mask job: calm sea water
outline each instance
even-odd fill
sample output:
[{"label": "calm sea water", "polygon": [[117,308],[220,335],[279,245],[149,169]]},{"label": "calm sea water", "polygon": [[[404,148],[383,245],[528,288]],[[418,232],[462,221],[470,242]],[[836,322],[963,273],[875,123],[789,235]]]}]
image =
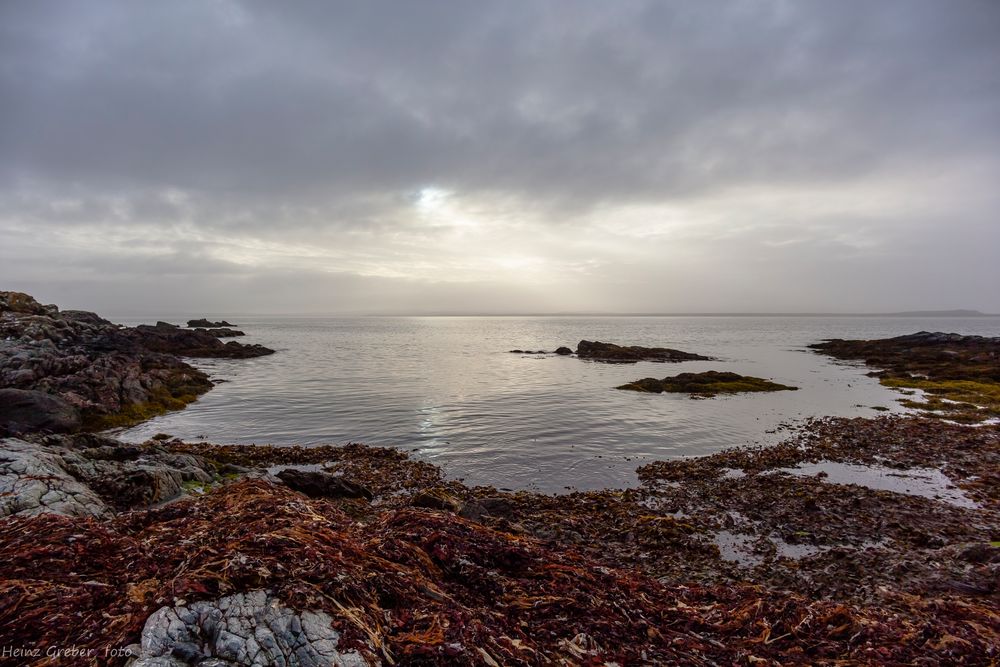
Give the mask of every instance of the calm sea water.
[{"label": "calm sea water", "polygon": [[[401,447],[468,483],[551,492],[635,485],[635,467],[651,460],[705,454],[736,445],[773,442],[781,436],[771,432],[781,423],[819,415],[872,416],[878,406],[899,412],[896,395],[866,376],[863,366],[839,363],[805,349],[806,345],[824,338],[873,338],[931,330],[1000,336],[1000,319],[777,317],[714,317],[572,318],[568,317],[286,318],[229,318],[249,335],[242,340],[276,348],[276,355],[250,360],[193,360],[221,384],[182,411],[166,415],[120,433],[125,440],[140,441],[162,431],[192,441],[203,439],[214,443],[335,444],[354,442]],[[770,378],[800,390],[694,400],[682,395],[648,395],[615,390],[615,386],[638,378],[714,369]],[[716,357],[718,361],[663,364],[608,365],[564,357],[514,355],[507,350],[573,348],[580,339],[675,348]]]}]

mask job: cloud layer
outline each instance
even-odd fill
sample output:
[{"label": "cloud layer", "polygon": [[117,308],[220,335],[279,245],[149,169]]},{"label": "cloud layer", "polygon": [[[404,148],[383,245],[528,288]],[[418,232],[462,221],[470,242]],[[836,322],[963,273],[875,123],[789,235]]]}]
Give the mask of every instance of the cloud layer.
[{"label": "cloud layer", "polygon": [[177,309],[268,312],[848,311],[967,307],[1000,311],[1000,78],[1000,6],[990,0],[652,2],[422,3],[82,2],[14,2],[0,7],[0,286],[30,290],[45,300],[120,313]]}]

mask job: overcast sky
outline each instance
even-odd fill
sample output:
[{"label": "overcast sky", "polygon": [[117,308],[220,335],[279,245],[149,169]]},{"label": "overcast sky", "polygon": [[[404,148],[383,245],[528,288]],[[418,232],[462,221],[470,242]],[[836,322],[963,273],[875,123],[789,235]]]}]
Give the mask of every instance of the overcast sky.
[{"label": "overcast sky", "polygon": [[28,291],[46,302],[116,314],[193,311],[219,313],[876,311],[963,307],[1000,313],[1000,3],[996,0],[849,0],[469,2],[316,2],[7,0],[0,4],[0,288]]}]

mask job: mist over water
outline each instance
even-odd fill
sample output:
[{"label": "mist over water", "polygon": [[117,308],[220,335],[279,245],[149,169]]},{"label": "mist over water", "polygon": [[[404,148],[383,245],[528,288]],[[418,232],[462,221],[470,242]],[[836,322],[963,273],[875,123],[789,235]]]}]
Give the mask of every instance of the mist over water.
[{"label": "mist over water", "polygon": [[[277,350],[275,355],[247,360],[192,360],[220,384],[186,409],[157,418],[122,433],[123,439],[140,442],[161,431],[191,441],[248,444],[343,444],[349,442],[401,447],[468,483],[553,492],[635,485],[635,467],[652,460],[705,454],[748,443],[777,441],[781,434],[767,433],[783,422],[821,415],[875,416],[874,406],[902,412],[895,399],[901,397],[865,375],[869,369],[836,361],[804,349],[807,344],[826,338],[876,338],[936,329],[967,334],[1000,335],[1000,318],[676,317],[572,317],[252,318],[233,319],[248,335],[241,342],[261,343]],[[800,390],[694,400],[684,395],[650,395],[615,390],[615,386],[637,379],[715,369],[768,378]],[[551,355],[527,356],[508,353],[509,349],[553,350],[562,344],[574,348],[580,339],[650,346],[664,346],[716,357],[718,361],[657,364],[610,365]]]}]

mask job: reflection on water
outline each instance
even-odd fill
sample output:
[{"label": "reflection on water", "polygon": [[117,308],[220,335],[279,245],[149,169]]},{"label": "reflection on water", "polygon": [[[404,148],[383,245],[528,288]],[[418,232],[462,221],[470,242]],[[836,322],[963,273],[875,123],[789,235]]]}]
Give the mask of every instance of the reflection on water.
[{"label": "reflection on water", "polygon": [[[778,435],[767,433],[782,422],[816,415],[876,415],[875,406],[899,411],[893,394],[865,375],[866,368],[834,361],[804,350],[805,345],[826,337],[875,338],[927,329],[998,335],[997,319],[665,317],[639,318],[256,318],[232,319],[249,335],[243,340],[276,348],[278,354],[251,360],[195,360],[215,378],[227,380],[183,411],[160,417],[123,433],[124,438],[138,441],[162,431],[185,439],[232,443],[314,444],[357,442],[404,447],[468,483],[556,491],[569,487],[585,489],[636,484],[635,466],[654,459],[710,453],[734,445],[770,441]],[[613,387],[634,379],[710,369],[728,370],[798,386],[799,391],[692,400],[682,395],[649,395],[618,391]],[[514,355],[506,350],[572,348],[582,338],[627,344],[667,346],[716,357],[719,361],[664,364],[607,365],[565,357]]]}]

